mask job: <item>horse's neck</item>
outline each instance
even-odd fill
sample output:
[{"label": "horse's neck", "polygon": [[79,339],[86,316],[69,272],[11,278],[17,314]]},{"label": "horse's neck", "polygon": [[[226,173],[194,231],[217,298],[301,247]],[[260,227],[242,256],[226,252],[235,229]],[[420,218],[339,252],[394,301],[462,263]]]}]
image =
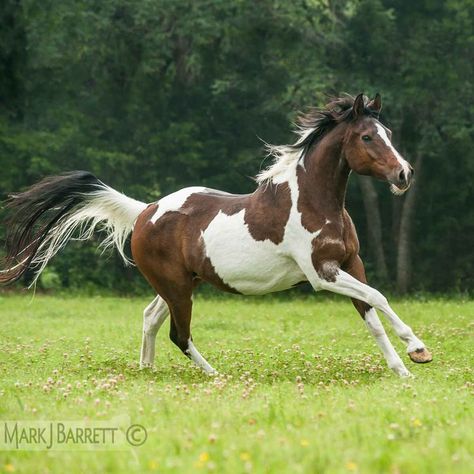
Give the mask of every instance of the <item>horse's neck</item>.
[{"label": "horse's neck", "polygon": [[347,185],[350,171],[346,161],[342,155],[342,145],[344,130],[333,130],[318,143],[307,155],[304,162],[305,170],[301,170],[298,174],[298,178],[299,192],[311,206],[315,212],[332,215],[343,212]]},{"label": "horse's neck", "polygon": [[323,219],[336,219],[343,214],[346,189],[350,170],[342,154],[342,141],[345,129],[341,129],[332,131],[310,150],[302,163],[296,163],[290,166],[287,171],[275,180],[261,184],[253,194],[249,195],[249,205],[258,210],[262,216],[272,216],[276,213],[285,212],[293,204],[297,203],[298,211],[318,216]]}]

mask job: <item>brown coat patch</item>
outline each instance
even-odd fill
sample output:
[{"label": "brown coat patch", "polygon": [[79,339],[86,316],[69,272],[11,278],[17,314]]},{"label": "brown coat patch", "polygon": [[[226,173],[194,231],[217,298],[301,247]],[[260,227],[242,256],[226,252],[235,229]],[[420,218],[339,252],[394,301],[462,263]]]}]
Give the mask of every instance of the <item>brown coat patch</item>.
[{"label": "brown coat patch", "polygon": [[278,244],[283,241],[286,223],[288,222],[291,208],[291,196],[288,184],[286,182],[279,185],[269,185],[258,188],[256,192],[252,195],[253,199],[249,200],[245,212],[245,222],[248,226],[249,231],[253,238],[258,241],[271,240],[274,244]]}]

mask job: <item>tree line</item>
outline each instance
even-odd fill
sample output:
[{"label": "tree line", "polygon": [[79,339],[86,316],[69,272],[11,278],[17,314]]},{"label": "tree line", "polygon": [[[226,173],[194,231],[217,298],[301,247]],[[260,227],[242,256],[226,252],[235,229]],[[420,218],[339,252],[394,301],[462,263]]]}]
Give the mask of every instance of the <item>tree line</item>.
[{"label": "tree line", "polygon": [[[2,199],[47,175],[74,169],[88,169],[108,184],[140,200],[151,201],[187,185],[202,185],[240,193],[251,192],[256,186],[251,178],[266,164],[261,140],[278,144],[293,141],[290,124],[301,109],[324,104],[328,94],[381,92],[384,104],[381,120],[393,130],[394,143],[416,169],[416,183],[402,199],[392,196],[383,182],[352,176],[346,203],[359,231],[363,256],[373,285],[406,291],[469,292],[474,282],[473,141],[473,0],[302,0],[291,2],[276,0],[109,0],[101,2],[86,0],[5,0],[0,7],[0,191]],[[45,287],[81,288],[93,286],[124,292],[146,287],[133,269],[123,268],[114,255],[101,259],[93,245],[78,243],[66,248],[50,265],[40,283]]]}]

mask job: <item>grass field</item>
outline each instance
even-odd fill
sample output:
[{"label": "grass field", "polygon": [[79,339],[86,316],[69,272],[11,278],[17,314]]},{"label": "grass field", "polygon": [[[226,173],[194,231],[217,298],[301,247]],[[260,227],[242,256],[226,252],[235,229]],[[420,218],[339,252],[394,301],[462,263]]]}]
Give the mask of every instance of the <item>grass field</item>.
[{"label": "grass field", "polygon": [[391,330],[389,336],[415,377],[401,380],[388,370],[378,350],[348,299],[294,298],[288,301],[266,298],[195,299],[193,334],[197,348],[222,375],[211,379],[195,368],[168,339],[168,323],[157,336],[156,370],[138,370],[142,308],[149,302],[143,299],[53,297],[24,295],[0,296],[0,420],[107,420],[126,415],[149,431],[144,445],[120,451],[86,451],[73,448],[65,451],[0,451],[0,472],[36,473],[57,472],[195,472],[238,473],[242,472],[427,473],[474,472],[473,373],[474,302],[458,300],[393,301],[394,308],[432,350],[435,358],[430,365],[413,365]]}]

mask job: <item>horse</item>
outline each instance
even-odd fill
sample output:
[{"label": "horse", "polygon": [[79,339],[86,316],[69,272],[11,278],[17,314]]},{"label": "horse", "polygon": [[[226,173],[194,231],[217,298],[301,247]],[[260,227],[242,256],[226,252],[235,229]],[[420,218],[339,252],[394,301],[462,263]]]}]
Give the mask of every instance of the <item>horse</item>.
[{"label": "horse", "polygon": [[411,375],[392,345],[377,314],[382,312],[406,346],[409,358],[416,363],[431,362],[432,356],[425,345],[393,310],[385,296],[367,283],[356,230],[345,205],[346,188],[351,171],[388,182],[393,193],[399,196],[408,190],[415,171],[393,146],[390,130],[378,120],[383,101],[378,93],[372,100],[360,93],[356,98],[348,95],[334,98],[325,107],[312,109],[299,117],[295,131],[297,137],[294,143],[281,146],[266,145],[273,163],[256,176],[257,189],[251,194],[238,195],[204,187],[186,187],[149,204],[135,200],[109,187],[89,172],[75,171],[45,178],[25,191],[11,196],[7,202],[8,211],[5,268],[0,274],[0,283],[7,284],[16,281],[29,269],[34,283],[48,262],[72,238],[89,239],[99,223],[106,231],[103,247],[115,246],[126,263],[131,263],[124,250],[129,234],[133,261],[155,291],[157,297],[144,309],[140,367],[153,366],[157,332],[170,314],[170,339],[190,359],[209,375],[217,373],[196,348],[191,334],[192,294],[198,284],[207,282],[224,291],[246,295],[260,295],[288,289],[302,282],[309,282],[315,291],[326,290],[349,297],[381,350],[389,368],[403,378]]}]

